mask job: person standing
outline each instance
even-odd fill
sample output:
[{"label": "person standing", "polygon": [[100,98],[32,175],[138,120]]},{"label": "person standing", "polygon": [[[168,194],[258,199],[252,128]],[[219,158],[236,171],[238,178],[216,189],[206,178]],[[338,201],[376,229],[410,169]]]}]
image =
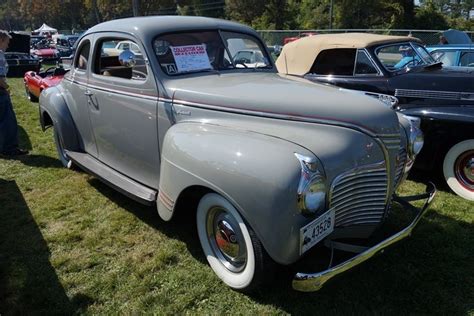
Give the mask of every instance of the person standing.
[{"label": "person standing", "polygon": [[8,65],[5,57],[4,52],[8,47],[11,37],[6,30],[0,30],[0,155],[10,157],[18,156],[28,154],[28,151],[19,148],[18,143],[18,127],[16,118],[11,101],[9,86],[7,82],[6,77],[8,70]]}]

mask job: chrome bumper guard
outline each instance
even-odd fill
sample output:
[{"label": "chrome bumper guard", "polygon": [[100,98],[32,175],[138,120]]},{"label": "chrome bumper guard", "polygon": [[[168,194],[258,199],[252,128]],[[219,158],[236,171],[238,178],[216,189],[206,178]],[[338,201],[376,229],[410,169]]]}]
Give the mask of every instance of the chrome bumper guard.
[{"label": "chrome bumper guard", "polygon": [[[304,292],[311,292],[319,290],[329,280],[339,274],[342,273],[367,260],[383,249],[411,235],[412,231],[425,213],[432,201],[436,193],[435,185],[430,182],[426,188],[426,193],[418,195],[405,197],[399,197],[394,195],[394,201],[402,205],[406,209],[414,210],[417,213],[413,221],[406,227],[397,233],[382,241],[370,248],[364,250],[354,257],[333,267],[321,272],[315,273],[298,273],[295,275],[292,283],[293,289]],[[409,203],[413,201],[422,200],[422,199],[426,200],[422,208],[417,208]]]}]

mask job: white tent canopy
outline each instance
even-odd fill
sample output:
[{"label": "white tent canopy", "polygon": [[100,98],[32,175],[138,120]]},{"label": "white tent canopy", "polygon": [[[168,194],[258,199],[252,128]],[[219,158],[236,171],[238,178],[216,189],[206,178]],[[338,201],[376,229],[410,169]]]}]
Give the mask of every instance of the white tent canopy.
[{"label": "white tent canopy", "polygon": [[34,33],[40,33],[38,34],[48,33],[52,34],[53,33],[57,33],[57,29],[55,29],[49,26],[44,23],[43,24],[40,28],[39,28],[35,30],[34,29]]}]

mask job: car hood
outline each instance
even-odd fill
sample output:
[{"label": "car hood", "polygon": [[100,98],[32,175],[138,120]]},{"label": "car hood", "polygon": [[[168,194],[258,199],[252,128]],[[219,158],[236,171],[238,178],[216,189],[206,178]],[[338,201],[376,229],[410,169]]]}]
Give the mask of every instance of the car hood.
[{"label": "car hood", "polygon": [[9,52],[14,52],[25,53],[29,54],[30,50],[30,35],[22,33],[16,32],[13,32],[9,33],[12,38],[10,41],[9,46],[6,51]]},{"label": "car hood", "polygon": [[420,68],[404,74],[397,76],[396,82],[393,86],[394,89],[414,89],[415,86],[417,90],[443,91],[460,92],[474,92],[474,69],[467,67],[426,67],[424,68]]},{"label": "car hood", "polygon": [[356,126],[377,134],[391,134],[399,132],[399,123],[395,112],[385,106],[377,100],[348,91],[341,91],[337,88],[313,83],[305,79],[279,74],[258,72],[260,73],[238,73],[201,75],[169,80],[165,83],[166,89],[175,102],[182,102],[201,107],[260,116],[305,121],[311,121],[348,126]]}]

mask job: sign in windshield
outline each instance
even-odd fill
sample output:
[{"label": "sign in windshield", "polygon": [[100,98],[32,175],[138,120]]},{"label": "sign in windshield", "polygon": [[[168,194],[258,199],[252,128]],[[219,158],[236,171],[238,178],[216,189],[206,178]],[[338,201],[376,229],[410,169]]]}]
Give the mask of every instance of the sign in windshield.
[{"label": "sign in windshield", "polygon": [[269,68],[273,67],[269,60],[267,54],[259,40],[250,35],[240,33],[220,31],[207,31],[205,32],[193,32],[169,34],[158,36],[153,42],[155,54],[162,69],[167,75],[176,75],[194,72],[218,71],[236,69],[246,69]]}]

